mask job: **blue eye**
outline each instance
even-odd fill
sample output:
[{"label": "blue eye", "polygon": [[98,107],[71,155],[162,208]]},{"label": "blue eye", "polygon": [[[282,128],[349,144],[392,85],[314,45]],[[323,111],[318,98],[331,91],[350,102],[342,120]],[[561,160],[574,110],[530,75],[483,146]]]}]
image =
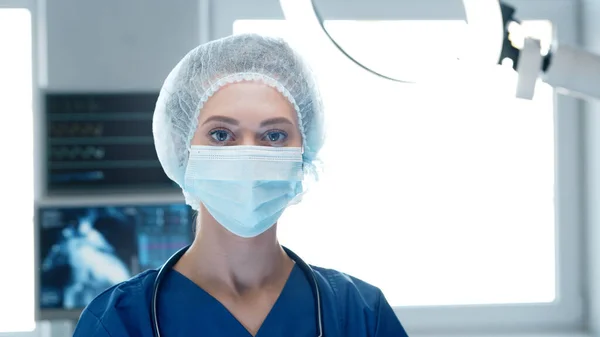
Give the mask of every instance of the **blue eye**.
[{"label": "blue eye", "polygon": [[221,129],[217,129],[210,132],[209,134],[215,141],[220,143],[222,142],[226,142],[232,139],[233,138],[230,133],[226,130]]},{"label": "blue eye", "polygon": [[287,139],[287,135],[285,132],[281,131],[273,130],[275,131],[270,131],[266,133],[263,139],[270,142],[279,143],[283,142]]}]

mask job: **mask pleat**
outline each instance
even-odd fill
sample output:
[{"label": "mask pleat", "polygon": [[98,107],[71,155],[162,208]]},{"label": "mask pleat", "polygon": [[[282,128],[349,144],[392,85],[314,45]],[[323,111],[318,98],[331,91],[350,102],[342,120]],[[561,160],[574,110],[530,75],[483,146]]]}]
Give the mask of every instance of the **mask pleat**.
[{"label": "mask pleat", "polygon": [[303,176],[301,148],[278,148],[254,146],[230,146],[226,147],[204,146],[196,146],[192,148],[186,169],[184,192],[188,195],[193,196],[192,200],[200,200],[215,219],[227,229],[238,236],[247,237],[258,235],[272,226],[290,203],[303,191],[301,187]]}]

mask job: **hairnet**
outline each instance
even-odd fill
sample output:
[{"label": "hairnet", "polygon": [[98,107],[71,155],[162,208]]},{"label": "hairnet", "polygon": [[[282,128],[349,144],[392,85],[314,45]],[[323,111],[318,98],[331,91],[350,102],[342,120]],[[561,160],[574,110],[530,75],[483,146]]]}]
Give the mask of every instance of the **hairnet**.
[{"label": "hairnet", "polygon": [[153,131],[156,150],[161,164],[167,176],[183,188],[186,168],[192,139],[198,125],[199,115],[205,102],[222,87],[230,83],[245,81],[259,81],[276,89],[289,100],[297,113],[300,132],[303,140],[303,159],[305,171],[311,173],[316,177],[315,161],[324,139],[323,115],[321,99],[312,73],[297,53],[284,40],[253,34],[243,34],[230,36],[201,45],[190,51],[175,67],[170,73],[162,86],[153,116]]}]

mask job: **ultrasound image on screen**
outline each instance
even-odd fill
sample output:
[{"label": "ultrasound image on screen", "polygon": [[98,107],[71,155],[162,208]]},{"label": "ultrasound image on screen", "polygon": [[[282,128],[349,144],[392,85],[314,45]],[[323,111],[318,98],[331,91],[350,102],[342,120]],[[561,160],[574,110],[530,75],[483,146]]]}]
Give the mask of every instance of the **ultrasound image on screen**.
[{"label": "ultrasound image on screen", "polygon": [[182,247],[191,243],[193,237],[192,226],[192,211],[187,205],[170,205],[69,208],[51,208],[41,209],[39,215],[40,239],[40,309],[82,309],[105,289],[128,279],[142,270],[160,267],[168,257]]},{"label": "ultrasound image on screen", "polygon": [[41,276],[40,303],[42,308],[54,308],[75,309],[85,307],[90,301],[107,288],[128,279],[132,276],[132,265],[137,251],[135,235],[136,218],[117,208],[85,208],[83,209],[47,209],[40,214]]},{"label": "ultrasound image on screen", "polygon": [[154,269],[159,267],[173,254],[181,248],[191,243],[192,239],[192,224],[193,222],[191,209],[185,205],[172,205],[164,207],[140,207],[139,210],[141,220],[137,236],[139,252],[139,266],[141,270]]}]

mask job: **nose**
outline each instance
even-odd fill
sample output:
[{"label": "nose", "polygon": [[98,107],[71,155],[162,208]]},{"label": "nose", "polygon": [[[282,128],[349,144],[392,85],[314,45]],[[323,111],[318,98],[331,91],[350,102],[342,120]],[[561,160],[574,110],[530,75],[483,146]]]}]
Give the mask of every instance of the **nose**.
[{"label": "nose", "polygon": [[260,145],[256,132],[251,131],[249,130],[245,130],[242,134],[242,138],[240,142],[241,145],[252,146],[256,146]]}]

